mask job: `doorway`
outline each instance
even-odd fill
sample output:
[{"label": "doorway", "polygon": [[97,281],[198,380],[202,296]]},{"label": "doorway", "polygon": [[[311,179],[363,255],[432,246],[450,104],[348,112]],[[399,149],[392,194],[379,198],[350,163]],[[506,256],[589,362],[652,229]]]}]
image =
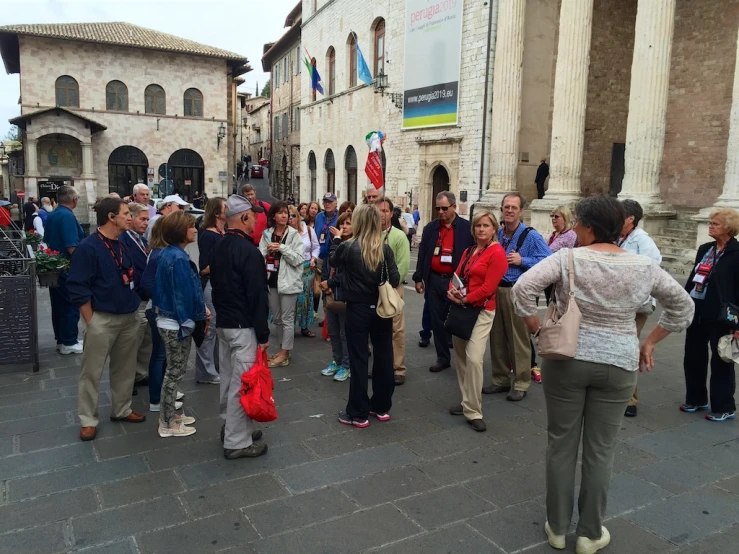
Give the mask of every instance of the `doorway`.
[{"label": "doorway", "polygon": [[449,176],[447,170],[439,164],[434,171],[432,178],[432,196],[430,204],[431,206],[431,219],[436,219],[438,216],[438,212],[435,208],[435,203],[437,195],[442,192],[448,190],[449,182]]},{"label": "doorway", "polygon": [[146,183],[147,179],[148,160],[145,154],[138,148],[131,146],[121,146],[112,151],[109,157],[108,164],[109,193],[118,193],[121,198],[131,195],[133,190],[133,186],[139,183]]},{"label": "doorway", "polygon": [[184,200],[189,201],[193,197],[195,192],[203,193],[204,189],[204,164],[202,158],[197,152],[187,149],[182,149],[173,153],[168,160],[169,169],[172,175],[172,179],[174,183],[174,193],[179,194]]},{"label": "doorway", "polygon": [[616,198],[622,189],[622,183],[625,173],[625,143],[615,143],[614,142],[612,152],[609,195]]}]

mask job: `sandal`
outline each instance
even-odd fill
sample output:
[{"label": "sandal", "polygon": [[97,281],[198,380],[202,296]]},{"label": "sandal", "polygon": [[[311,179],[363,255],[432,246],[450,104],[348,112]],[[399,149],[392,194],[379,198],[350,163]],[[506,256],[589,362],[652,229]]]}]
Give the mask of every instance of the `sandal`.
[{"label": "sandal", "polygon": [[312,338],[314,338],[316,335],[308,329],[307,328],[301,330],[301,335],[305,337]]}]

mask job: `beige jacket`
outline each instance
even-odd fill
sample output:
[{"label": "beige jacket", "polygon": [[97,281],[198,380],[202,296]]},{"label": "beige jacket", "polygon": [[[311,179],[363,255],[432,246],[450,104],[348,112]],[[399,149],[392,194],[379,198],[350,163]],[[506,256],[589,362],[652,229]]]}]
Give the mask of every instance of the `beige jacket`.
[{"label": "beige jacket", "polygon": [[[278,283],[277,290],[279,294],[298,294],[303,290],[302,278],[304,255],[304,246],[303,241],[299,233],[294,228],[287,226],[287,237],[280,246],[280,250],[281,257],[278,274]],[[270,227],[264,231],[260,240],[259,249],[266,260],[267,254],[267,247],[274,232],[274,227]]]}]

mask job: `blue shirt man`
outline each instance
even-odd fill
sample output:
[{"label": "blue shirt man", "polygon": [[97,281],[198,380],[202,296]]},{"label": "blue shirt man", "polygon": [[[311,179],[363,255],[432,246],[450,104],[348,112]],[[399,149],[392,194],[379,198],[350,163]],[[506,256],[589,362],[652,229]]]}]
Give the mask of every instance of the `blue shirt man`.
[{"label": "blue shirt man", "polygon": [[[50,249],[60,252],[63,257],[72,258],[74,252],[84,237],[84,233],[73,212],[78,202],[78,194],[72,186],[62,186],[57,193],[58,207],[49,215],[45,224],[45,230],[44,241]],[[67,274],[61,273],[56,288],[50,288],[50,296],[52,316],[52,323],[58,350],[62,354],[82,354],[82,346],[78,341],[78,324],[80,316],[79,309],[71,302],[66,284],[67,280]]]},{"label": "blue shirt man", "polygon": [[319,257],[322,261],[328,256],[331,239],[329,228],[336,226],[338,217],[337,202],[337,198],[334,193],[328,192],[323,197],[323,201],[324,211],[320,213],[316,216],[315,227],[315,231],[318,237],[320,248]]}]

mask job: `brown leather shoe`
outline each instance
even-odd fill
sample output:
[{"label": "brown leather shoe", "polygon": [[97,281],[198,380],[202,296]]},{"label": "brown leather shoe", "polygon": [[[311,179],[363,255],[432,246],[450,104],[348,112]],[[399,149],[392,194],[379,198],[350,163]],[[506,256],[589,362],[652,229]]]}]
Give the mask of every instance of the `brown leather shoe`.
[{"label": "brown leather shoe", "polygon": [[483,387],[482,392],[484,394],[491,394],[506,393],[510,391],[510,386],[502,386],[491,385]]},{"label": "brown leather shoe", "polygon": [[468,420],[468,422],[475,431],[480,432],[485,432],[487,429],[486,425],[483,419],[475,419],[473,420]]},{"label": "brown leather shoe", "polygon": [[89,441],[93,440],[96,436],[96,427],[90,426],[82,426],[80,432],[80,439],[83,441]]},{"label": "brown leather shoe", "polygon": [[110,421],[116,421],[132,423],[141,423],[146,420],[146,416],[132,411],[128,416],[124,417],[118,417],[110,416]]},{"label": "brown leather shoe", "polygon": [[524,399],[527,395],[526,391],[513,390],[507,395],[506,399],[513,402],[520,401]]},{"label": "brown leather shoe", "polygon": [[429,367],[429,371],[432,372],[439,372],[443,370],[451,367],[449,363],[442,363],[438,362],[433,365]]},{"label": "brown leather shoe", "polygon": [[396,386],[401,386],[405,384],[406,377],[402,375],[395,375],[394,377],[394,381]]}]

